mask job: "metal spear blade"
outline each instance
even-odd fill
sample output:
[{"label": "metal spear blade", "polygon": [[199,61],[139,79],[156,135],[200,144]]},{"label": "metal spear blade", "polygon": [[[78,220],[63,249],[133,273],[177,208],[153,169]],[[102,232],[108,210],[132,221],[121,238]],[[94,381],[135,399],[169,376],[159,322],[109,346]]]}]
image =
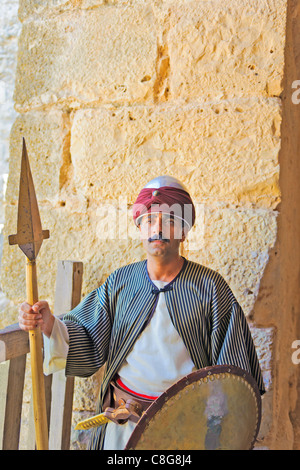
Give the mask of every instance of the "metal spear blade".
[{"label": "metal spear blade", "polygon": [[34,261],[37,256],[44,239],[49,238],[49,230],[42,230],[41,222],[34,185],[29,163],[25,140],[23,137],[23,142],[21,168],[19,194],[17,234],[8,236],[10,245],[18,244],[20,248],[30,261]]}]

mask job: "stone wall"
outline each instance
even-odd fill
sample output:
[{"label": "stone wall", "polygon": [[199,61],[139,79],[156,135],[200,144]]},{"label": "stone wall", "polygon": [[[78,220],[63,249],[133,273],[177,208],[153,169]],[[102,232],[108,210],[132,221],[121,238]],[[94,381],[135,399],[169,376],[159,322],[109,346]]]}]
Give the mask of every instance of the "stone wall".
[{"label": "stone wall", "polygon": [[[50,229],[50,239],[44,242],[38,260],[40,298],[46,298],[53,305],[57,259],[81,260],[84,264],[83,296],[100,284],[112,270],[124,264],[142,259],[145,255],[130,217],[131,206],[141,187],[156,175],[169,174],[179,178],[188,187],[197,207],[196,224],[182,250],[186,257],[218,270],[229,283],[246,314],[254,336],[262,366],[267,389],[263,404],[264,413],[258,448],[268,444],[274,417],[273,389],[274,361],[273,352],[277,324],[262,316],[256,317],[256,306],[262,277],[276,240],[278,208],[280,200],[278,155],[281,143],[281,99],[284,62],[286,0],[174,1],[20,0],[19,16],[22,26],[19,47],[14,100],[18,115],[12,127],[10,143],[10,163],[6,199],[4,250],[1,269],[3,290],[10,302],[0,315],[1,326],[17,321],[17,303],[25,299],[25,275],[23,255],[17,247],[8,247],[7,235],[16,232],[18,185],[22,137],[26,139],[44,229]],[[87,382],[77,381],[75,412],[93,411],[94,399],[100,378],[96,377]]]},{"label": "stone wall", "polygon": [[[7,179],[9,168],[9,145],[10,131],[17,114],[14,108],[14,103],[13,96],[15,84],[15,76],[17,60],[18,38],[21,29],[21,25],[18,19],[18,12],[19,0],[2,0],[0,7],[0,117],[0,212],[0,257],[2,253],[3,236],[2,231],[5,220],[5,195]],[[0,310],[2,310],[9,302],[4,293],[0,290]]]}]

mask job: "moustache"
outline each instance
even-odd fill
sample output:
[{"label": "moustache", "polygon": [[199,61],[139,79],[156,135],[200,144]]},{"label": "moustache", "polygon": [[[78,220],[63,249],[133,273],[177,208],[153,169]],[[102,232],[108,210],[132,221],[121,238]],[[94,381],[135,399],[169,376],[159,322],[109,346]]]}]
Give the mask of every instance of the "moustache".
[{"label": "moustache", "polygon": [[159,235],[155,235],[152,237],[148,238],[148,242],[150,243],[156,240],[159,240],[166,243],[170,242],[171,241],[167,238],[164,238],[162,234],[162,233],[157,234]]}]

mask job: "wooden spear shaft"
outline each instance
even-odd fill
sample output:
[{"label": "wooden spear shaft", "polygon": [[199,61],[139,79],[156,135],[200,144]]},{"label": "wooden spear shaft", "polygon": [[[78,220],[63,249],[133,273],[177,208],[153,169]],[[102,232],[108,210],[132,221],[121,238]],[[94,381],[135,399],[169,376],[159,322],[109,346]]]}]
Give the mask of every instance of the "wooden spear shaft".
[{"label": "wooden spear shaft", "polygon": [[[19,194],[18,215],[17,234],[9,236],[9,245],[18,244],[20,248],[26,256],[27,261],[26,268],[26,291],[28,304],[33,305],[38,301],[38,290],[36,264],[36,258],[44,239],[49,238],[49,230],[42,230],[39,211],[25,143],[25,138],[23,141]],[[43,365],[42,333],[39,327],[29,331],[30,350],[31,358],[32,386],[35,428],[36,446],[37,450],[48,450],[48,433]]]},{"label": "wooden spear shaft", "polygon": [[[30,351],[32,382],[32,392],[35,428],[36,446],[37,450],[48,450],[48,432],[46,408],[45,393],[45,388],[43,370],[43,360],[42,347],[43,349],[42,334],[39,327],[29,331]],[[27,302],[31,305],[35,304],[38,300],[38,290],[37,277],[36,262],[32,261],[27,258],[26,269],[26,282]]]}]

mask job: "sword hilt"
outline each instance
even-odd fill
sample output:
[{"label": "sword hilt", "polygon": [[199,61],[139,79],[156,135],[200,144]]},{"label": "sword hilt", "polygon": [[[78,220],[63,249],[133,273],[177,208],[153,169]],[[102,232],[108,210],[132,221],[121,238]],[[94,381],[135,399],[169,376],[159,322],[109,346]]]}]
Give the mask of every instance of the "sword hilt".
[{"label": "sword hilt", "polygon": [[108,418],[102,413],[89,418],[88,418],[82,421],[78,422],[75,428],[75,430],[86,430],[94,427],[101,426],[108,423],[111,420]]}]

